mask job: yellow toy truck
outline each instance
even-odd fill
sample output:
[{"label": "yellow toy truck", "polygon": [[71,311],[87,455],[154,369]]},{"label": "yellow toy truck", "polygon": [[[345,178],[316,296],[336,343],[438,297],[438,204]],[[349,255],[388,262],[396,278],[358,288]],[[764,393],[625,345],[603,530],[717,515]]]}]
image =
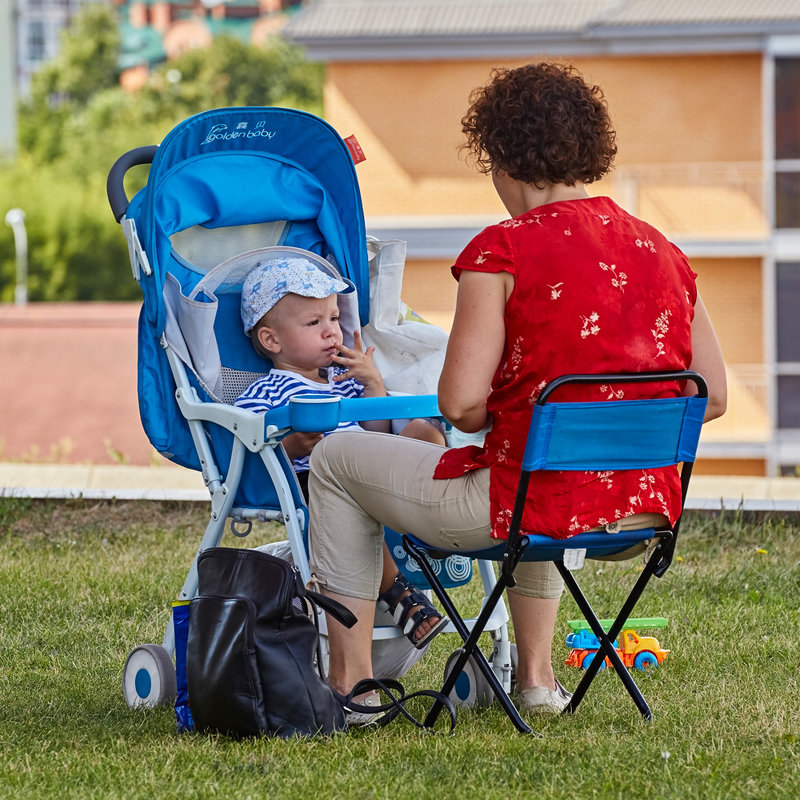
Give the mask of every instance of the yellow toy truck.
[{"label": "yellow toy truck", "polygon": [[[660,665],[670,651],[662,648],[656,638],[640,635],[635,628],[661,628],[666,626],[669,621],[665,618],[633,618],[626,620],[620,639],[614,640],[614,646],[627,669],[632,667],[641,671],[647,671]],[[569,666],[586,669],[599,648],[598,638],[589,630],[586,620],[569,620],[568,624],[572,631],[566,638],[566,646],[572,648],[565,663]],[[599,620],[604,632],[609,630],[613,620]],[[605,658],[602,667],[611,666],[609,659]]]}]

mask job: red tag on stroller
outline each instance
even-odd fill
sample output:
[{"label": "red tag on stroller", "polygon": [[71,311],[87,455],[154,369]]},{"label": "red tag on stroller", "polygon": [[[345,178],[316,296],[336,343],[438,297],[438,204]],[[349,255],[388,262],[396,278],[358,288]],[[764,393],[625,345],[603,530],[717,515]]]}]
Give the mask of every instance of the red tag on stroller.
[{"label": "red tag on stroller", "polygon": [[355,136],[356,135],[351,135],[343,139],[350,152],[354,164],[358,164],[365,160],[366,157],[362,149]]}]

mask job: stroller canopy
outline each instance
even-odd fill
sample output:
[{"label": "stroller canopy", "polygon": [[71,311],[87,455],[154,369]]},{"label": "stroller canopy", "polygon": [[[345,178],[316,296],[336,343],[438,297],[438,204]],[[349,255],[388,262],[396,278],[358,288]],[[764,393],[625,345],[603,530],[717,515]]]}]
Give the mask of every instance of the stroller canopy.
[{"label": "stroller canopy", "polygon": [[359,289],[359,316],[363,325],[368,321],[368,266],[362,206],[353,162],[344,141],[326,122],[312,115],[291,109],[250,107],[213,110],[193,116],[174,128],[159,146],[150,169],[147,185],[133,197],[125,215],[134,221],[153,273],[139,279],[144,295],[144,318],[157,338],[163,332],[166,318],[162,291],[167,271],[173,274],[185,289],[191,289],[203,273],[173,250],[172,235],[196,226],[212,229],[282,221],[289,223],[280,243],[299,245],[329,258]]}]

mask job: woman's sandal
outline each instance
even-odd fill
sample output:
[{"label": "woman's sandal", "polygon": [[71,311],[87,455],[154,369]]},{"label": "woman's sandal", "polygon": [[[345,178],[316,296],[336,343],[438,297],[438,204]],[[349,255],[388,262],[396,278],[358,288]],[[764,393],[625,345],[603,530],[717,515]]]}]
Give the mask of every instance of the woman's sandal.
[{"label": "woman's sandal", "polygon": [[[395,622],[415,648],[421,649],[435,637],[447,624],[449,619],[434,608],[431,604],[426,595],[416,588],[411,587],[403,575],[399,573],[391,587],[385,592],[378,596],[379,606],[391,614]],[[417,640],[415,635],[421,624],[434,617],[439,621]],[[417,611],[412,614],[411,612],[414,607],[419,607]]]}]

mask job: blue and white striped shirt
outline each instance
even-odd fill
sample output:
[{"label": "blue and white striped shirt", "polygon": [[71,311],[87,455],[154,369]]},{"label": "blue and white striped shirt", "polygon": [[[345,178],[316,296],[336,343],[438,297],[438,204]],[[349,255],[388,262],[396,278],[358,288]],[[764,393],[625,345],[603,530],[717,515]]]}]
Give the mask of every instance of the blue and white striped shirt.
[{"label": "blue and white striped shirt", "polygon": [[[332,380],[333,376],[347,371],[339,366],[329,366],[327,370],[327,383],[316,382],[290,371],[275,369],[249,386],[235,401],[235,406],[257,412],[262,412],[288,404],[290,396],[301,394],[330,394],[346,398],[359,398],[363,396],[364,388],[356,379],[351,378],[338,382]],[[297,473],[309,470],[309,455],[292,460],[293,468]],[[357,422],[342,422],[336,430],[364,430]]]}]

